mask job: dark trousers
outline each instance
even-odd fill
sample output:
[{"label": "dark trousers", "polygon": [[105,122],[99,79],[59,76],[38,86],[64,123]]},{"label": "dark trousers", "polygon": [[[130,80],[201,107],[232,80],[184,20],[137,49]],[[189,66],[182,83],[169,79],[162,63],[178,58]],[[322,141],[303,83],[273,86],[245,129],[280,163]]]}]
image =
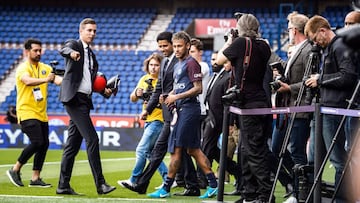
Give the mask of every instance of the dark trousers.
[{"label": "dark trousers", "polygon": [[83,138],[86,142],[86,147],[88,159],[96,186],[100,186],[101,184],[105,183],[104,176],[103,176],[99,150],[99,139],[90,117],[90,109],[91,99],[84,95],[78,93],[74,98],[78,100],[70,104],[66,104],[65,108],[71,119],[69,124],[68,131],[68,137],[64,149],[61,164],[59,184],[59,188],[65,188],[70,187],[70,181],[75,158],[80,148]]},{"label": "dark trousers", "polygon": [[[140,187],[141,186],[147,187],[152,177],[156,171],[165,156],[167,152],[168,146],[168,141],[170,133],[170,123],[165,121],[163,128],[155,145],[151,153],[150,157],[150,161],[149,163],[143,172],[138,178],[137,183]],[[197,188],[197,180],[195,168],[191,158],[185,151],[183,151],[181,163],[182,163],[183,167],[188,170],[184,170],[184,175],[185,183],[187,188]]]},{"label": "dark trousers", "polygon": [[[202,151],[206,155],[210,162],[211,164],[214,160],[220,163],[220,150],[217,146],[217,143],[220,135],[222,131],[222,122],[216,124],[213,129],[212,127],[209,123],[205,125],[201,147]],[[235,176],[236,182],[238,183],[240,182],[241,174],[241,166],[232,159],[229,157],[225,157],[227,158],[226,163],[227,163],[226,167],[226,171]],[[206,180],[206,178],[202,171],[198,168],[198,175],[202,182]],[[237,184],[238,187],[241,184]],[[236,188],[239,189],[240,191],[240,188]]]},{"label": "dark trousers", "polygon": [[20,122],[22,132],[27,134],[26,135],[28,136],[30,140],[30,144],[26,146],[20,155],[18,159],[18,161],[22,164],[26,164],[29,159],[35,154],[33,164],[33,170],[37,170],[41,171],[43,166],[46,155],[49,145],[49,130],[48,123],[46,122],[42,122],[36,119],[28,119],[30,120],[25,120]]},{"label": "dark trousers", "polygon": [[259,115],[261,116],[241,116],[240,122],[241,136],[242,141],[241,144],[241,160],[243,184],[244,189],[241,195],[244,199],[249,200],[253,200],[257,198],[264,201],[267,201],[269,197],[271,191],[272,185],[270,178],[270,170],[267,158],[269,153],[269,148],[267,142],[269,135],[266,134],[268,125],[268,121],[267,116]]},{"label": "dark trousers", "polygon": [[[269,154],[269,165],[271,168],[272,172],[276,173],[278,167],[279,159],[279,155],[282,149],[282,147],[287,128],[287,124],[288,122],[283,119],[286,119],[284,115],[285,114],[278,114],[278,116],[279,122],[284,124],[284,125],[277,127],[276,126],[272,132],[272,140],[271,144],[272,154]],[[291,157],[290,153],[288,149],[286,149],[284,154],[282,156],[283,159],[282,166],[279,173],[278,179],[280,183],[284,186],[285,186],[290,183],[290,184],[294,184],[293,179],[293,168],[295,164],[294,163]]]}]

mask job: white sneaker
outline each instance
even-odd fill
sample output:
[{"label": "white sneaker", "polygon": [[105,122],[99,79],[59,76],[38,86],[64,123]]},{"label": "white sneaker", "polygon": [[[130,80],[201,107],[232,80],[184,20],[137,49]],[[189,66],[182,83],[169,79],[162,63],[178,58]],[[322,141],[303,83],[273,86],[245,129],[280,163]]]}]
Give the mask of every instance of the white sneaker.
[{"label": "white sneaker", "polygon": [[176,181],[174,181],[171,187],[171,188],[175,188],[179,186],[178,185]]},{"label": "white sneaker", "polygon": [[125,183],[129,185],[133,185],[133,184],[129,179],[127,180],[118,180],[117,183],[124,188],[126,188],[123,183]]},{"label": "white sneaker", "polygon": [[164,183],[162,183],[162,184],[154,188],[157,190],[161,189],[164,185]]},{"label": "white sneaker", "polygon": [[285,199],[287,200],[282,203],[297,203],[297,199],[293,196],[291,196],[287,199]]}]

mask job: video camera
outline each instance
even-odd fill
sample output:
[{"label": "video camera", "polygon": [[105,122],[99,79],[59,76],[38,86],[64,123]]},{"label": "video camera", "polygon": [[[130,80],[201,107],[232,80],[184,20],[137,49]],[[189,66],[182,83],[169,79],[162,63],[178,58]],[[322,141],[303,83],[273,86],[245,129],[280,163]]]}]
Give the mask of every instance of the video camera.
[{"label": "video camera", "polygon": [[[227,32],[225,33],[224,37],[225,43],[228,39],[229,34],[232,38],[233,39],[237,38],[238,36],[239,38],[239,34],[237,29],[236,28],[232,28]],[[242,15],[244,15],[244,13],[239,12],[235,12],[233,16],[236,20],[237,21],[239,20]]]},{"label": "video camera", "polygon": [[149,101],[154,89],[154,88],[152,84],[153,78],[148,78],[150,79],[145,80],[145,82],[147,85],[147,87],[143,92],[142,96],[140,98],[144,100],[145,101]]},{"label": "video camera", "polygon": [[53,69],[52,72],[53,73],[56,75],[63,76],[65,72],[65,70],[61,69],[57,69],[56,67],[59,63],[58,61],[54,60],[55,61],[51,61],[50,64]]},{"label": "video camera", "polygon": [[279,81],[284,82],[286,83],[287,81],[286,77],[284,75],[285,72],[283,67],[280,62],[274,62],[270,64],[269,65],[272,70],[276,69],[280,75],[276,76],[273,81],[269,83],[270,86],[273,91],[277,91],[281,86]]}]

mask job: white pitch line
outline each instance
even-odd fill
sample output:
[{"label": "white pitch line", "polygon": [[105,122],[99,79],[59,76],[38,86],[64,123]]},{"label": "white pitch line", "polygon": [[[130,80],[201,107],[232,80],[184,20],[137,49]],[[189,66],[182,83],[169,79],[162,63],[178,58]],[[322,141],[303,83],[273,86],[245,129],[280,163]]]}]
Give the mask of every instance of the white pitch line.
[{"label": "white pitch line", "polygon": [[[24,198],[28,198],[45,199],[62,199],[65,197],[61,196],[40,196],[22,195],[0,195],[0,197],[13,198],[19,198],[19,197]],[[105,200],[114,200],[135,201],[139,201],[146,202],[144,201],[161,202],[166,202],[166,200],[164,199],[141,199],[123,198],[93,198],[95,199],[107,201]],[[92,198],[87,198],[90,199],[94,199]]]},{"label": "white pitch line", "polygon": [[[101,159],[101,162],[107,162],[116,161],[120,161],[135,160],[136,158],[134,157],[132,158],[125,158],[109,159]],[[44,165],[58,165],[62,162],[58,161],[56,162],[45,162]],[[2,164],[4,165],[0,165],[0,168],[9,167],[13,166],[15,164]],[[87,160],[77,160],[79,161],[75,161],[75,163],[86,163],[89,161]],[[30,166],[33,164],[31,163],[26,164]]]},{"label": "white pitch line", "polygon": [[108,200],[106,199],[110,200],[108,199],[113,200],[117,200],[132,201],[148,201],[161,202],[159,201],[163,202],[167,202],[166,201],[165,199],[149,199],[151,198],[147,199],[140,199],[124,198],[98,198],[96,199],[103,200]]},{"label": "white pitch line", "polygon": [[61,196],[37,196],[21,195],[0,195],[0,197],[9,197],[20,198],[18,197],[25,198],[31,198],[46,199],[50,199],[48,198],[55,199],[61,199],[65,197]]}]

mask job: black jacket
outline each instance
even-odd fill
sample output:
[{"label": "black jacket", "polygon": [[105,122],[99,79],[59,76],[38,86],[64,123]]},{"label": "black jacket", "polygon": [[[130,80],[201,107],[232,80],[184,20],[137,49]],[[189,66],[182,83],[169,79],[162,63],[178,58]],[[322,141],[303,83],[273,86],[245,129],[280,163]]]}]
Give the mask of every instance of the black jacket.
[{"label": "black jacket", "polygon": [[346,54],[351,50],[348,46],[344,44],[342,39],[338,37],[334,37],[323,53],[324,58],[321,75],[318,82],[320,86],[320,101],[323,106],[344,108],[347,107],[348,103],[346,100],[351,98],[357,81],[357,73],[356,67],[350,54]]},{"label": "black jacket", "polygon": [[218,125],[219,123],[220,127],[222,127],[223,117],[223,113],[224,105],[221,98],[225,93],[229,86],[230,73],[223,69],[218,73],[219,75],[215,82],[213,83],[212,88],[209,88],[207,92],[205,100],[208,104],[209,110],[207,118],[208,117],[213,117],[208,119],[215,119],[215,124]]},{"label": "black jacket", "polygon": [[[150,115],[154,109],[155,109],[159,102],[159,98],[160,94],[167,94],[173,90],[173,85],[174,81],[173,76],[174,66],[178,61],[178,59],[174,56],[170,62],[166,71],[164,71],[165,60],[162,60],[161,65],[161,67],[158,81],[157,82],[155,89],[147,105],[146,110]],[[170,122],[172,119],[172,114],[167,106],[168,105],[162,104],[162,108],[163,116],[165,122]]]},{"label": "black jacket", "polygon": [[[73,99],[78,90],[83,77],[84,57],[84,48],[81,40],[70,40],[65,42],[60,51],[60,53],[65,59],[65,73],[62,82],[60,90],[60,95],[59,97],[61,102],[66,103]],[[80,54],[80,61],[75,61],[70,57],[70,53],[77,50]],[[94,75],[96,75],[98,68],[98,63],[94,54],[92,54],[93,66]]]}]

